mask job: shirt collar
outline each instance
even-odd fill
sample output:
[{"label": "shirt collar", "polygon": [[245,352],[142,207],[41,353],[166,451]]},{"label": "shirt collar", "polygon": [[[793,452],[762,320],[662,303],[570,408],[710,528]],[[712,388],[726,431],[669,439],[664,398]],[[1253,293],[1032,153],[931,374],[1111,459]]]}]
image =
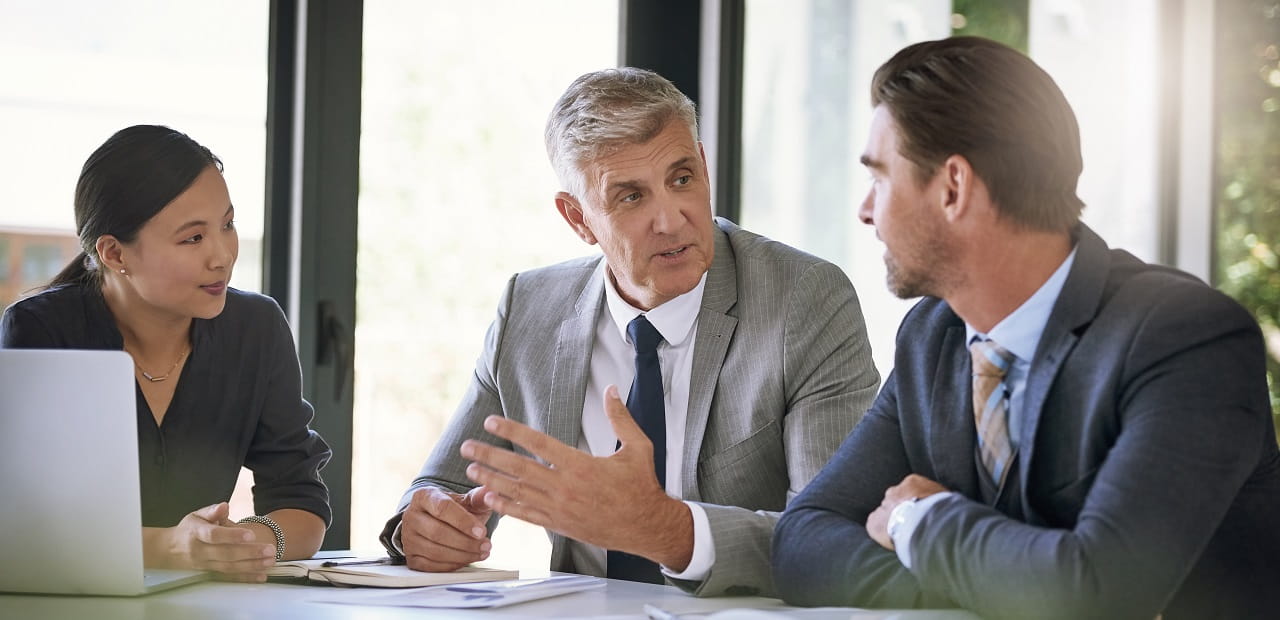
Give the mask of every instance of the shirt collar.
[{"label": "shirt collar", "polygon": [[966,342],[972,342],[975,336],[990,338],[1021,360],[1028,362],[1032,360],[1048,319],[1065,283],[1076,254],[1074,247],[1063,262],[1036,292],[1013,312],[996,324],[988,334],[982,334],[966,323]]},{"label": "shirt collar", "polygon": [[671,346],[678,346],[688,337],[697,318],[701,305],[707,276],[705,272],[694,288],[646,312],[636,308],[621,298],[606,267],[604,277],[606,302],[611,317],[623,341],[631,344],[627,335],[627,326],[633,319],[642,314],[646,315],[651,324],[662,334],[664,340]]}]

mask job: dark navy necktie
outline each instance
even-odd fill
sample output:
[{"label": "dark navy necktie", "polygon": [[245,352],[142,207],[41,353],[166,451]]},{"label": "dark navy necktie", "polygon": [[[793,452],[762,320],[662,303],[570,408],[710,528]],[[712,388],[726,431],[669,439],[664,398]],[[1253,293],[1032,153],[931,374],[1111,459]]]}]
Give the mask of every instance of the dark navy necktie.
[{"label": "dark navy necktie", "polygon": [[[636,422],[653,444],[654,468],[659,485],[665,490],[666,459],[666,431],[664,395],[661,368],[657,350],[664,338],[644,315],[640,315],[628,325],[627,331],[635,350],[635,376],[627,401],[627,407]],[[609,550],[607,556],[607,576],[611,578],[660,584],[665,582],[656,563],[635,555]]]}]

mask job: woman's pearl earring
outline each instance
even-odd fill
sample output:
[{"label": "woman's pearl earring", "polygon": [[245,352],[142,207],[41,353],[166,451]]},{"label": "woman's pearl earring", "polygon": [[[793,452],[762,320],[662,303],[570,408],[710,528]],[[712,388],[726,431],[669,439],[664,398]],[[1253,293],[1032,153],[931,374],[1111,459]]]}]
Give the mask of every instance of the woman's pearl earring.
[{"label": "woman's pearl earring", "polygon": [[126,274],[126,269],[122,268],[118,271],[122,274]]}]

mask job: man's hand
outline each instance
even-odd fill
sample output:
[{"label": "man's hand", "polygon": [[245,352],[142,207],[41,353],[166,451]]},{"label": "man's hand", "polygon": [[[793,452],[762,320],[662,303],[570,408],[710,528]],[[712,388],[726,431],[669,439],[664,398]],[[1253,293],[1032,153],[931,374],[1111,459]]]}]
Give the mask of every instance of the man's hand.
[{"label": "man's hand", "polygon": [[910,474],[898,484],[886,490],[883,500],[879,507],[867,517],[866,529],[870,537],[887,550],[894,550],[894,544],[888,532],[888,519],[893,509],[901,503],[914,498],[919,499],[948,490],[932,480],[916,474]]},{"label": "man's hand", "polygon": [[484,504],[482,499],[487,489],[478,487],[463,495],[432,487],[415,491],[402,516],[401,545],[406,557],[406,563],[411,569],[428,572],[448,572],[487,558],[492,547],[485,525],[491,514],[489,507]]},{"label": "man's hand", "polygon": [[189,513],[175,526],[168,528],[143,528],[144,556],[148,567],[204,570],[218,573],[219,578],[234,581],[261,582],[266,580],[265,569],[275,564],[275,546],[255,542],[253,532],[228,520],[228,503],[222,502]]},{"label": "man's hand", "polygon": [[645,557],[677,571],[684,570],[691,558],[693,543],[692,515],[685,504],[666,495],[654,475],[653,446],[618,397],[617,387],[611,385],[604,391],[605,410],[622,447],[609,457],[595,457],[528,427],[499,416],[488,417],[484,429],[519,446],[541,459],[544,463],[471,439],[461,445],[461,455],[474,462],[467,469],[467,476],[491,491],[484,499],[489,507],[580,541]]}]

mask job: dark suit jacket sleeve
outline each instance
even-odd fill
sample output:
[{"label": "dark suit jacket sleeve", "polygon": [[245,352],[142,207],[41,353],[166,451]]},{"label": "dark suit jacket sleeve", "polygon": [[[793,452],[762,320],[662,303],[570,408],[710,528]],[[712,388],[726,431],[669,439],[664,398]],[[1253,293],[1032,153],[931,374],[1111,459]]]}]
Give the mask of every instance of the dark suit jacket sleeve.
[{"label": "dark suit jacket sleeve", "polygon": [[[990,618],[1153,617],[1164,608],[1207,545],[1260,455],[1270,422],[1259,405],[1263,352],[1257,326],[1239,305],[1199,287],[1192,295],[1179,295],[1177,290],[1160,290],[1160,298],[1131,306],[1135,310],[1113,334],[1125,347],[1113,360],[1095,365],[1086,380],[1073,379],[1079,391],[1050,393],[1058,414],[1079,416],[1082,424],[1113,424],[1114,444],[1089,446],[1108,454],[1100,467],[1052,489],[1036,489],[1046,507],[1081,502],[1076,522],[1057,527],[1038,527],[1011,519],[989,507],[959,496],[942,501],[923,519],[912,540],[914,579],[864,534],[862,523],[887,486],[895,484],[906,471],[893,421],[892,389],[879,400],[874,411],[782,522],[775,545],[775,563],[784,597],[791,602],[872,606],[934,605],[929,599],[938,595]],[[850,464],[863,463],[861,481]]]},{"label": "dark suit jacket sleeve", "polygon": [[891,372],[872,407],[828,463],[788,508],[774,533],[772,554],[774,580],[780,595],[790,603],[801,605],[837,605],[897,608],[949,605],[937,596],[925,597],[916,578],[904,568],[893,552],[885,549],[869,537],[864,526],[867,516],[879,505],[885,490],[911,473],[899,430],[895,374]]},{"label": "dark suit jacket sleeve", "polygon": [[[465,493],[476,486],[464,473],[469,462],[461,458],[459,451],[462,442],[469,438],[479,438],[502,449],[513,450],[511,443],[484,432],[483,421],[490,415],[502,415],[503,411],[498,393],[495,376],[506,320],[512,299],[517,275],[509,280],[498,307],[497,316],[488,329],[483,352],[477,361],[475,372],[466,392],[444,432],[432,450],[417,476],[401,499],[395,513],[386,523],[379,539],[390,554],[399,555],[391,543],[391,538],[414,493],[421,489],[436,487],[459,493]],[[495,513],[487,525],[491,536],[500,517]]]}]

